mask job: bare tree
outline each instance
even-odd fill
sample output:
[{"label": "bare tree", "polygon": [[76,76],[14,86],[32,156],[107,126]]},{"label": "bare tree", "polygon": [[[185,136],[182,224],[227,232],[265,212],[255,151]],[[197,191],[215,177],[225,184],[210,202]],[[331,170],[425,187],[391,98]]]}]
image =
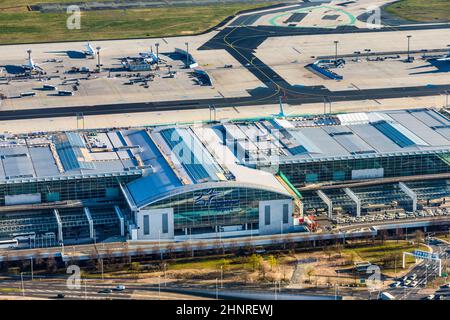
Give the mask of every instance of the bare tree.
[{"label": "bare tree", "polygon": [[326,246],[325,246],[323,250],[326,255],[327,255],[329,261],[330,259],[331,261],[331,258],[333,254],[333,252],[332,247]]},{"label": "bare tree", "polygon": [[2,267],[2,271],[6,272],[6,274],[9,270],[10,264],[10,258],[8,254],[7,253],[4,257],[4,258],[1,265]]},{"label": "bare tree", "polygon": [[137,247],[136,252],[136,257],[138,261],[141,261],[145,259],[145,255],[144,251],[142,247]]},{"label": "bare tree", "polygon": [[189,241],[183,241],[181,245],[182,249],[182,252],[187,256],[189,256],[191,252],[191,245]]},{"label": "bare tree", "polygon": [[126,245],[122,250],[122,262],[125,264],[131,265],[131,256],[130,251],[128,245]]},{"label": "bare tree", "polygon": [[204,251],[206,247],[206,243],[202,241],[198,241],[195,245],[195,246],[199,252],[200,252]]},{"label": "bare tree", "polygon": [[308,270],[307,268],[306,273],[308,277],[308,283],[311,283],[311,279],[313,275],[314,277],[315,273],[315,269],[312,267],[308,267]]},{"label": "bare tree", "polygon": [[175,254],[174,248],[174,244],[173,243],[169,243],[166,247],[167,256],[170,258],[173,258]]},{"label": "bare tree", "polygon": [[421,245],[419,244],[423,241],[424,237],[424,232],[421,230],[416,230],[414,233],[414,237],[416,245]]},{"label": "bare tree", "polygon": [[47,265],[46,268],[47,272],[52,273],[53,273],[57,270],[57,266],[55,258],[53,256],[49,256],[46,261]]}]

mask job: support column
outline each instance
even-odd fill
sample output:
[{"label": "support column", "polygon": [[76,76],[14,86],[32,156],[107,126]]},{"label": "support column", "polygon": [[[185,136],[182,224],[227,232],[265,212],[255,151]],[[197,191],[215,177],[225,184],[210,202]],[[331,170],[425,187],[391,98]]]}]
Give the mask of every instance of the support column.
[{"label": "support column", "polygon": [[84,206],[84,211],[86,216],[89,223],[89,228],[90,238],[93,239],[94,239],[94,228],[92,216],[91,216],[89,208],[85,207]]},{"label": "support column", "polygon": [[62,225],[61,219],[59,215],[59,211],[56,209],[54,209],[53,212],[57,222],[58,227],[57,238],[58,242],[61,243],[63,242],[63,238]]},{"label": "support column", "polygon": [[120,223],[120,235],[123,236],[125,235],[125,227],[124,218],[122,213],[119,207],[118,206],[114,206],[115,211]]},{"label": "support column", "polygon": [[357,217],[360,217],[361,213],[361,201],[355,193],[349,188],[344,188],[344,192],[356,203],[357,209]]},{"label": "support column", "polygon": [[442,278],[442,261],[439,257],[438,261],[439,263],[439,272],[438,270],[439,274],[438,274],[440,278],[441,276]]},{"label": "support column", "polygon": [[417,209],[417,194],[412,190],[404,183],[403,182],[399,182],[399,186],[402,191],[410,197],[413,203],[413,211],[414,213]]},{"label": "support column", "polygon": [[319,197],[327,204],[328,210],[328,218],[332,218],[333,205],[331,199],[321,190],[317,190],[316,192]]}]

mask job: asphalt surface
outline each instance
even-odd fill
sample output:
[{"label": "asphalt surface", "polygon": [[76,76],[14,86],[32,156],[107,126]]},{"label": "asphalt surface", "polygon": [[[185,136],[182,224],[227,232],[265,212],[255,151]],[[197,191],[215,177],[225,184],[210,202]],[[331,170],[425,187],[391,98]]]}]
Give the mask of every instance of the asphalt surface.
[{"label": "asphalt surface", "polygon": [[[290,84],[271,68],[255,56],[254,52],[267,38],[274,37],[308,35],[348,34],[357,33],[404,31],[439,29],[450,29],[450,24],[443,24],[439,25],[426,25],[404,26],[393,28],[388,27],[380,29],[367,29],[345,26],[334,29],[322,28],[294,28],[265,26],[251,27],[226,28],[198,49],[201,50],[224,49],[245,67],[263,83],[269,88],[265,98],[270,98],[282,96],[286,102],[295,104],[313,102],[322,102],[325,96],[333,101],[340,101],[387,98],[416,96],[438,94],[450,88],[450,84],[441,86],[423,86],[412,88],[387,88],[360,90],[351,90],[335,92],[329,90],[323,86],[303,86],[299,84]],[[255,99],[264,97],[264,92],[255,90],[251,93]]]},{"label": "asphalt surface", "polygon": [[438,95],[450,89],[450,85],[431,85],[412,87],[386,88],[359,90],[350,90],[335,92],[329,90],[323,86],[303,86],[299,84],[290,84],[272,69],[254,55],[254,50],[269,37],[275,37],[299,35],[313,35],[376,32],[383,32],[432,29],[450,29],[450,24],[440,24],[438,25],[418,25],[393,27],[386,27],[378,30],[370,29],[361,29],[354,27],[345,26],[334,29],[320,28],[297,28],[262,26],[254,27],[239,26],[225,28],[200,47],[199,50],[225,50],[262,82],[267,87],[260,87],[249,90],[250,96],[229,98],[195,99],[179,101],[169,101],[117,104],[93,105],[69,107],[62,106],[58,107],[34,109],[10,110],[0,111],[0,120],[9,120],[56,117],[70,117],[78,114],[93,115],[157,111],[206,109],[213,104],[216,108],[274,104],[278,103],[280,96],[285,103],[296,105],[311,103],[320,103],[327,100],[331,102],[363,100],[370,100]]},{"label": "asphalt surface", "polygon": [[[234,286],[216,287],[216,284],[201,284],[170,282],[165,283],[161,278],[161,283],[149,284],[137,283],[133,280],[125,279],[95,279],[81,280],[78,287],[69,287],[66,277],[61,276],[55,277],[37,277],[32,280],[28,274],[22,283],[20,276],[5,278],[0,281],[0,297],[17,297],[45,299],[59,299],[58,294],[64,294],[64,299],[73,300],[98,300],[102,299],[113,300],[121,300],[136,299],[135,292],[139,292],[139,299],[173,299],[180,300],[188,298],[193,299],[203,298],[216,299],[275,300],[328,300],[341,299],[341,296],[336,295],[333,289],[286,290],[282,288],[276,293],[270,285],[266,288]],[[120,291],[112,290],[119,285],[124,285],[126,290]],[[112,289],[110,293],[101,293],[106,289]]]},{"label": "asphalt surface", "polygon": [[[420,292],[427,284],[438,276],[438,263],[434,261],[422,260],[410,270],[406,276],[411,276],[416,273],[418,285],[415,287],[405,287],[391,288],[387,291],[399,300],[415,300],[424,299],[427,295]],[[449,259],[449,255],[447,251],[450,248],[449,245],[443,242],[433,240],[428,243],[434,253],[438,253],[441,260]],[[446,300],[450,300],[450,289],[438,289],[435,294],[444,295]]]},{"label": "asphalt surface", "polygon": [[[175,299],[180,300],[188,297],[192,299],[205,298],[260,300],[272,299],[287,300],[329,300],[340,299],[345,296],[363,300],[377,299],[379,292],[370,292],[366,290],[357,290],[353,288],[343,287],[297,289],[289,289],[281,288],[276,295],[272,287],[261,288],[257,287],[244,287],[237,285],[227,285],[223,288],[216,288],[215,284],[180,283],[176,281],[170,280],[166,283],[162,278],[159,283],[137,283],[133,280],[118,278],[101,280],[100,278],[81,280],[79,288],[71,288],[67,286],[67,275],[36,276],[32,282],[29,272],[23,276],[23,283],[20,276],[6,276],[0,280],[0,297],[14,297],[21,296],[27,298],[57,299],[58,294],[64,294],[66,299],[86,300],[101,299],[136,299],[135,292],[139,292],[139,299]],[[427,283],[437,277],[438,268],[436,263],[424,260],[417,264],[408,272],[406,276],[417,275],[418,284],[415,288],[408,287],[390,288],[382,291],[390,292],[397,300],[416,300],[423,299],[428,295],[421,292]],[[429,245],[434,253],[438,253],[442,259],[449,259],[450,246],[446,243],[430,240]],[[450,288],[438,288],[434,294],[443,295],[445,300],[450,300]],[[125,291],[113,291],[109,293],[101,293],[102,289],[114,289],[117,285],[125,285]]]}]

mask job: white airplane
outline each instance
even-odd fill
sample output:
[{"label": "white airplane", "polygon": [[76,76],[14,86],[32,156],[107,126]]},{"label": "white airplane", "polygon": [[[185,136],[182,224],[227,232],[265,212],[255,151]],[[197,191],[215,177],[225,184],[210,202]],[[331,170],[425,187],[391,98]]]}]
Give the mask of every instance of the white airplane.
[{"label": "white airplane", "polygon": [[29,49],[28,51],[27,49],[28,57],[27,63],[23,64],[22,66],[25,70],[30,71],[38,70],[42,70],[43,69],[36,64],[35,64],[31,56],[31,50]]},{"label": "white airplane", "polygon": [[91,58],[95,57],[96,53],[94,49],[89,42],[88,42],[85,47],[87,47],[85,48],[87,49],[82,52],[88,57],[93,57]]},{"label": "white airplane", "polygon": [[436,59],[436,61],[445,62],[450,62],[450,51],[446,56],[442,58]]},{"label": "white airplane", "polygon": [[22,67],[27,70],[34,70],[36,69],[36,65],[32,59],[30,57],[25,65],[24,63],[22,66]]},{"label": "white airplane", "polygon": [[158,59],[158,56],[153,52],[152,47],[150,51],[151,52],[145,52],[139,53],[139,57],[140,56],[146,60],[146,62],[152,64],[157,63]]}]

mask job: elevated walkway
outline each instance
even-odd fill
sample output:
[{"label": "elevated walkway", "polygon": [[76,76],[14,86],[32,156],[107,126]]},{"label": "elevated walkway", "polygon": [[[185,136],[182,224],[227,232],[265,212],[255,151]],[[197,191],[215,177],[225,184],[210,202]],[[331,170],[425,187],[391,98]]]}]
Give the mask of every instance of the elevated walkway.
[{"label": "elevated walkway", "polygon": [[304,213],[304,211],[301,193],[297,190],[289,180],[283,173],[283,172],[279,171],[279,173],[275,176],[277,179],[283,186],[292,196],[294,200],[294,208],[293,212],[294,216],[296,215],[302,217]]}]

